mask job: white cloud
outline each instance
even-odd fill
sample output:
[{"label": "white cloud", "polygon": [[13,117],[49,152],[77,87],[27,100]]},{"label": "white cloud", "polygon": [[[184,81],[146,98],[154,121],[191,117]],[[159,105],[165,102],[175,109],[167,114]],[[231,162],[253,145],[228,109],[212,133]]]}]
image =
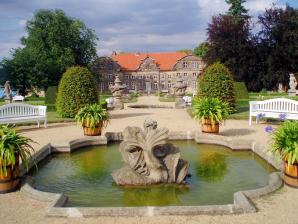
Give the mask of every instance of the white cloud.
[{"label": "white cloud", "polygon": [[3,42],[5,43],[0,43],[0,50],[1,54],[0,57],[0,61],[3,58],[9,58],[11,56],[10,52],[14,49],[20,47],[20,44],[17,42]]},{"label": "white cloud", "polygon": [[18,21],[18,23],[21,27],[25,27],[27,20],[23,19],[22,19]]}]

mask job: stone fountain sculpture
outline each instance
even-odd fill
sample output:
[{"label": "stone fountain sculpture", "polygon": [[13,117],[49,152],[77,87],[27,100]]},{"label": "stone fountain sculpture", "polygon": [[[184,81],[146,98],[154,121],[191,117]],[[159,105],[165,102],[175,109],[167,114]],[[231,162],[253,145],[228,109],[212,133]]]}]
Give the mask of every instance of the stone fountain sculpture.
[{"label": "stone fountain sculpture", "polygon": [[183,99],[183,95],[184,96],[186,91],[187,85],[182,82],[184,81],[180,78],[178,78],[177,82],[174,86],[175,95],[177,98],[175,105],[175,108],[184,108],[186,107],[186,103]]},{"label": "stone fountain sculpture", "polygon": [[165,128],[157,129],[157,122],[150,119],[144,122],[144,130],[138,127],[126,127],[123,133],[123,141],[120,145],[119,150],[121,153],[125,166],[118,170],[116,170],[111,174],[117,185],[148,185],[164,183],[172,183],[181,184],[185,183],[185,179],[188,174],[189,163],[180,158],[180,152],[178,148],[171,144],[167,143],[169,130]]},{"label": "stone fountain sculpture", "polygon": [[290,96],[294,96],[296,95],[296,91],[297,81],[294,74],[292,73],[288,76],[290,76],[289,80],[289,84],[290,88],[288,91],[288,95]]},{"label": "stone fountain sculpture", "polygon": [[4,85],[4,90],[5,98],[4,96],[5,103],[11,103],[12,101],[12,90],[10,85],[10,81],[8,80],[7,80]]},{"label": "stone fountain sculpture", "polygon": [[113,108],[116,109],[124,109],[124,105],[122,99],[123,93],[126,88],[126,85],[122,85],[122,84],[121,80],[120,80],[118,75],[117,74],[114,83],[115,84],[109,87],[112,93],[114,99],[113,102]]}]

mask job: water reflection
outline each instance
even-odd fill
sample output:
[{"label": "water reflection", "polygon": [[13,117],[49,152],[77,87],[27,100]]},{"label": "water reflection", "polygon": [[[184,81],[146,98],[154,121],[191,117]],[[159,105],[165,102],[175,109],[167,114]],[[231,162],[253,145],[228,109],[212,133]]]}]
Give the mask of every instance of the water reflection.
[{"label": "water reflection", "polygon": [[124,206],[155,206],[176,205],[181,203],[181,202],[178,196],[186,193],[190,190],[189,189],[187,185],[183,186],[179,186],[159,185],[160,186],[140,187],[135,188],[133,187],[122,187],[123,193],[123,198],[122,198]]},{"label": "water reflection", "polygon": [[217,182],[223,179],[226,174],[228,173],[226,157],[228,156],[215,152],[204,152],[199,159],[197,169],[197,175],[205,181],[208,182]]}]

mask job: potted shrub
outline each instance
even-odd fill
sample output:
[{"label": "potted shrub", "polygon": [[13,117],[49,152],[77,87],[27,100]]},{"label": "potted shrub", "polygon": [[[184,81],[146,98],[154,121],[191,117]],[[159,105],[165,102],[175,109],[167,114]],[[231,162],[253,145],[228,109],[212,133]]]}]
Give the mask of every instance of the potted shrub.
[{"label": "potted shrub", "polygon": [[194,118],[200,121],[202,125],[202,132],[219,134],[219,125],[227,118],[230,113],[231,110],[228,103],[217,98],[201,98],[197,100],[196,100],[193,105],[192,112],[194,116]]},{"label": "potted shrub", "polygon": [[282,125],[272,132],[272,141],[273,139],[271,150],[274,153],[279,155],[283,159],[284,165],[284,180],[287,185],[298,188],[298,121],[285,121]]},{"label": "potted shrub", "polygon": [[19,185],[20,181],[19,172],[20,174],[19,162],[21,158],[23,166],[29,169],[29,164],[31,160],[34,149],[29,143],[34,142],[29,138],[19,135],[16,131],[12,129],[7,126],[1,126],[0,129],[0,193],[6,193],[11,192],[17,189]]},{"label": "potted shrub", "polygon": [[102,129],[102,128],[106,126],[109,120],[109,115],[107,111],[101,105],[97,104],[91,104],[93,105],[88,105],[79,110],[75,118],[78,124],[82,126],[84,130],[84,135],[91,136],[96,136],[101,135]]}]

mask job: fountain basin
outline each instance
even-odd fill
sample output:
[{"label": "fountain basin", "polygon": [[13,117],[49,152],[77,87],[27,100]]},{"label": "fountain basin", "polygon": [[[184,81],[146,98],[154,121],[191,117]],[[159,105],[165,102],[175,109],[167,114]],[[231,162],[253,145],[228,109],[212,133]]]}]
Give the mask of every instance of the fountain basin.
[{"label": "fountain basin", "polygon": [[[277,189],[281,186],[282,182],[278,174],[273,172],[274,170],[269,164],[259,159],[257,155],[251,152],[233,152],[229,149],[216,146],[211,150],[200,149],[201,145],[196,145],[194,142],[186,141],[182,144],[192,145],[199,148],[196,150],[190,149],[189,153],[181,147],[182,157],[196,158],[193,154],[196,151],[202,151],[206,155],[217,153],[221,154],[220,156],[216,155],[217,160],[224,155],[230,161],[229,154],[235,153],[239,155],[247,154],[245,157],[250,161],[256,161],[258,169],[265,169],[264,177],[255,182],[252,176],[252,182],[246,187],[235,193],[226,194],[220,203],[216,197],[221,189],[224,193],[226,188],[213,187],[218,192],[210,195],[205,198],[198,193],[206,188],[203,183],[218,186],[219,182],[218,178],[225,182],[227,178],[227,174],[217,173],[213,169],[214,175],[215,179],[211,180],[205,179],[211,176],[203,174],[211,168],[205,167],[197,169],[199,176],[191,176],[192,182],[184,188],[180,188],[177,186],[157,186],[153,189],[144,188],[134,189],[125,189],[114,186],[109,181],[108,189],[114,192],[117,187],[119,192],[122,192],[122,199],[115,197],[115,201],[103,203],[103,198],[94,200],[82,202],[80,195],[84,195],[84,190],[79,194],[75,193],[71,196],[72,191],[65,192],[63,185],[73,190],[75,190],[70,182],[60,185],[60,190],[49,190],[56,193],[49,193],[40,191],[42,185],[37,185],[29,179],[21,190],[35,199],[52,201],[52,205],[48,211],[48,215],[53,216],[100,216],[104,215],[113,216],[119,216],[176,215],[211,214],[226,214],[244,212],[255,212],[256,210],[254,206],[249,199],[255,198],[271,192]],[[116,156],[118,152],[114,154],[113,149],[86,148],[76,151],[71,155],[66,154],[58,156],[52,160],[43,159],[53,152],[62,151],[72,151],[83,146],[91,145],[100,143],[105,145],[105,141],[113,139],[121,140],[121,133],[108,133],[104,142],[104,137],[86,138],[70,142],[69,146],[46,146],[39,153],[38,158],[43,161],[40,169],[35,175],[42,175],[43,166],[51,165],[54,160],[58,163],[66,157],[75,159],[69,163],[75,165],[77,171],[84,169],[91,171],[90,175],[85,175],[85,178],[90,181],[93,175],[98,175],[98,171],[91,170],[99,170],[86,162],[86,158],[93,159],[95,152],[106,153],[106,157],[117,159]],[[221,136],[209,138],[201,136],[195,140],[206,143],[210,143],[209,142],[228,146],[233,149],[251,149],[257,152],[262,150],[258,150],[259,145],[252,142],[242,142],[238,145],[230,139]],[[62,172],[64,177],[70,177],[75,182],[76,175],[69,174],[65,171],[72,171],[66,167]],[[224,165],[220,165],[218,170],[226,170]],[[201,183],[202,186],[195,187],[195,183]],[[164,196],[164,200],[160,200],[160,195]],[[106,198],[113,195],[106,193]],[[79,162],[74,161],[81,161],[81,166],[77,166]],[[82,155],[85,159],[77,159]],[[117,147],[112,144],[107,147]],[[50,173],[51,169],[47,170],[45,173]],[[80,187],[78,181],[75,187]],[[187,202],[186,197],[192,199]],[[192,179],[197,177],[197,182]],[[105,178],[111,178],[108,174]],[[148,194],[147,200],[144,195]],[[228,164],[227,168],[232,169]],[[180,137],[185,134],[180,133]],[[179,146],[180,142],[175,142]],[[205,156],[207,161],[209,156]],[[190,159],[191,164],[194,159]],[[119,167],[123,164],[119,162]],[[58,168],[55,173],[59,173]],[[57,179],[54,175],[52,179]],[[143,195],[145,199],[140,198]],[[196,197],[201,200],[195,200]],[[35,189],[31,186],[38,187]],[[172,139],[175,137],[170,135]],[[68,201],[66,196],[69,196]]]}]

